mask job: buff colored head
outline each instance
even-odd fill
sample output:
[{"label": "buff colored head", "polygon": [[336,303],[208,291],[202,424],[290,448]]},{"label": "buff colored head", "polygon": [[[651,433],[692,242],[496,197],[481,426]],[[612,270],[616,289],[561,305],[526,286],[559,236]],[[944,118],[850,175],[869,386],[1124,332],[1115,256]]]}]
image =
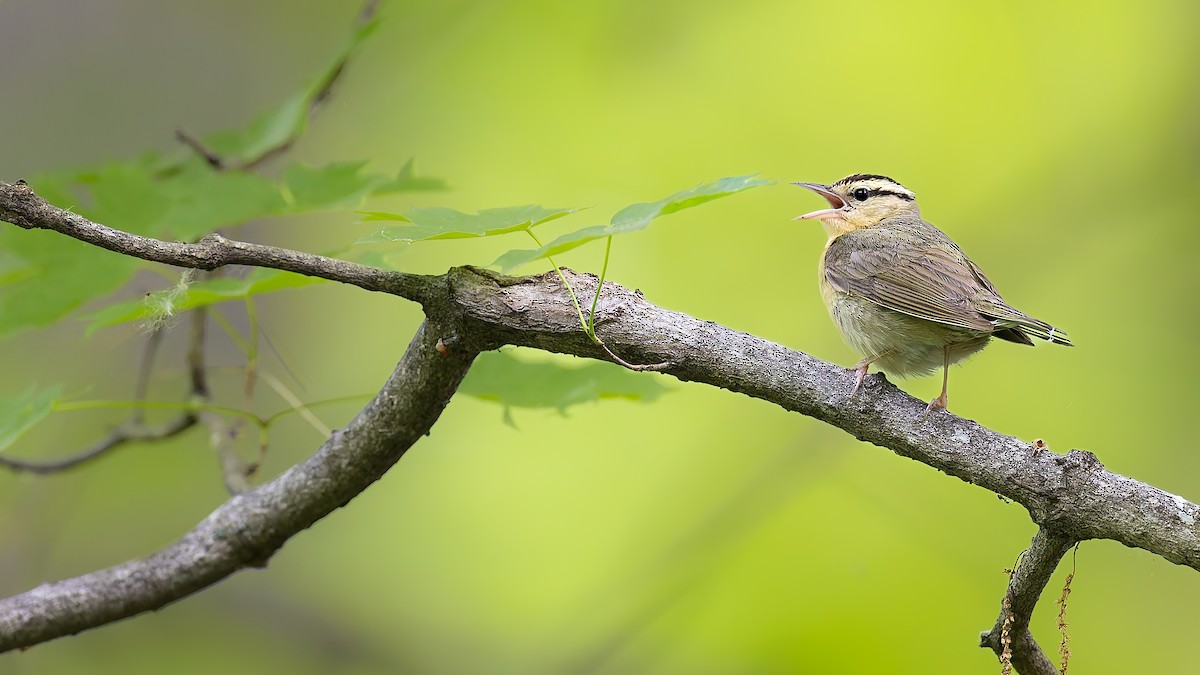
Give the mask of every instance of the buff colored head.
[{"label": "buff colored head", "polygon": [[919,212],[914,193],[889,177],[872,174],[854,174],[829,185],[799,182],[794,184],[818,193],[828,201],[830,208],[815,211],[801,215],[796,219],[819,219],[830,237],[874,225],[886,218],[908,215],[918,216]]}]

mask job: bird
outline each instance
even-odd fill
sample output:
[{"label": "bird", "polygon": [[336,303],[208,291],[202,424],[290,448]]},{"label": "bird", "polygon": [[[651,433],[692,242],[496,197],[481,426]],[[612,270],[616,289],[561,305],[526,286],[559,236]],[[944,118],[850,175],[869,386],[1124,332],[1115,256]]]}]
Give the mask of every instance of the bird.
[{"label": "bird", "polygon": [[871,365],[900,377],[929,374],[942,367],[942,393],[930,402],[922,417],[947,408],[948,367],[982,350],[993,337],[1032,347],[1034,337],[1064,346],[1074,346],[1064,331],[1011,307],[976,263],[946,234],[922,218],[913,192],[888,176],[861,173],[848,176],[828,185],[805,182],[793,183],[823,197],[830,207],[804,214],[793,220],[820,220],[829,238],[819,263],[819,288],[831,317],[846,342],[864,357],[854,367],[856,378],[850,397],[860,389]]}]

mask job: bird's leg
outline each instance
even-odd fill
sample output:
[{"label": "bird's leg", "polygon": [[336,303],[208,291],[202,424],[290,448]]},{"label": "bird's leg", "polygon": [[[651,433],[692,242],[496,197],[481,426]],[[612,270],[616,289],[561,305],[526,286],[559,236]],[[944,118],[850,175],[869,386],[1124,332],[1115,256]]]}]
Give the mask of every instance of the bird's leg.
[{"label": "bird's leg", "polygon": [[855,395],[863,383],[865,378],[868,373],[869,366],[881,356],[874,356],[872,357],[867,357],[863,359],[855,365],[854,370],[856,374],[856,380],[853,388],[850,394],[850,398]]},{"label": "bird's leg", "polygon": [[931,412],[935,410],[946,410],[948,401],[947,396],[948,374],[950,348],[945,346],[944,351],[943,384],[941,394],[930,402],[922,418],[926,416]]}]

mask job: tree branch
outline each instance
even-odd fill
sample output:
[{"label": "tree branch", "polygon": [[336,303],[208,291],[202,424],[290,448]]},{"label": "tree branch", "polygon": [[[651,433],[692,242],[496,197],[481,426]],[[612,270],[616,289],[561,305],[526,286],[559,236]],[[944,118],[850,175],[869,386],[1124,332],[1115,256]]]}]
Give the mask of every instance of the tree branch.
[{"label": "tree branch", "polygon": [[155,609],[200,590],[245,567],[262,567],[286,541],[359,494],[396,462],[411,445],[428,432],[458,386],[477,353],[463,345],[447,356],[440,355],[435,346],[444,328],[427,322],[420,328],[398,366],[378,394],[345,429],[336,432],[314,455],[256,490],[231,498],[172,546],[144,558],[71,579],[43,585],[0,601],[0,652],[25,647]]},{"label": "tree branch", "polygon": [[[180,266],[210,269],[231,263],[289,270],[421,301],[428,321],[388,385],[346,431],[335,435],[314,457],[258,490],[233,498],[178,544],[150,558],[42,588],[0,602],[0,649],[26,645],[157,607],[195,591],[254,561],[262,562],[288,538],[333,509],[327,491],[340,505],[374,480],[415,440],[413,425],[428,429],[478,350],[510,344],[605,360],[608,355],[581,330],[571,298],[554,273],[517,279],[474,268],[456,268],[434,278],[387,271],[319,256],[211,236],[196,244],[169,243],[114,230],[48,205],[24,185],[0,184],[0,218],[22,227],[48,229],[124,254]],[[926,406],[877,376],[868,379],[859,395],[851,399],[852,372],[774,343],[650,304],[641,294],[607,282],[596,309],[596,331],[607,346],[637,363],[667,362],[663,371],[685,381],[701,382],[764,400],[832,424],[859,438],[921,462],[1024,505],[1035,522],[1062,540],[1111,539],[1200,571],[1200,506],[1136,480],[1107,471],[1091,453],[1076,451],[1061,456],[945,412],[920,419]],[[595,277],[562,270],[578,294],[593,294],[599,281]],[[412,401],[414,389],[434,393],[431,400]],[[90,598],[86,613],[73,603],[72,597]]]}]

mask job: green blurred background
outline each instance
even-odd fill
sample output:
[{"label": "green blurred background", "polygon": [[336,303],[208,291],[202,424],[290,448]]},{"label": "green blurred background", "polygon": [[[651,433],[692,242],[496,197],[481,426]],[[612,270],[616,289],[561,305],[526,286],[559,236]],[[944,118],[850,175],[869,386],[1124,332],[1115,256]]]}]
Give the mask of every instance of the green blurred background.
[{"label": "green blurred background", "polygon": [[[723,176],[757,172],[773,178],[828,182],[852,172],[888,173],[918,193],[925,217],[952,234],[1016,306],[1067,329],[1078,348],[994,346],[951,374],[951,410],[1008,434],[1095,452],[1110,469],[1200,500],[1200,456],[1194,450],[1197,219],[1195,197],[1200,170],[1200,4],[1152,1],[1091,7],[1074,3],[460,2],[385,2],[385,19],[293,155],[304,162],[370,158],[374,169],[391,172],[415,155],[421,172],[448,179],[452,190],[377,201],[373,209],[439,205],[467,210],[528,203],[594,208],[545,228],[548,235],[604,221],[617,209]],[[457,396],[433,431],[373,488],[287,545],[264,571],[247,572],[165,610],[0,658],[3,674],[78,673],[998,673],[995,657],[974,645],[996,617],[1008,567],[1035,531],[1022,507],[813,421],[739,395],[665,380],[672,391],[653,405],[608,400],[559,413],[517,409],[512,429],[496,405]],[[359,7],[356,2],[0,0],[0,180],[170,148],[177,125],[199,134],[241,125],[300,87],[335,51]],[[857,359],[830,324],[815,287],[815,264],[825,237],[817,225],[789,220],[822,204],[815,196],[781,183],[680,213],[615,243],[609,277],[658,303],[849,366]],[[83,470],[41,479],[0,474],[0,592],[7,594],[156,551],[225,499],[217,466],[199,431],[173,443],[125,449]],[[1193,663],[1200,576],[1110,541],[1083,543],[1069,608],[1073,673],[1179,672]],[[260,303],[266,334],[294,366],[306,401],[373,391],[385,380],[421,316],[409,302],[330,285],[279,294]],[[116,327],[84,340],[78,322],[20,334],[2,344],[0,395],[59,380],[91,397],[127,396],[144,332]],[[242,236],[317,251],[338,247],[371,230],[343,213],[254,224]],[[60,456],[100,435],[116,416],[71,412],[33,434],[12,454]],[[398,257],[404,269],[438,273],[455,264],[486,263],[521,240],[413,244]],[[311,453],[321,438],[298,420],[276,431],[265,471],[270,476]],[[1060,571],[1034,617],[1035,635],[1053,652]],[[559,260],[577,269],[599,271],[603,247],[591,244]],[[239,353],[218,336],[213,345],[216,365],[237,366]],[[901,383],[915,397],[932,398],[940,383],[932,377]],[[352,405],[321,410],[327,425],[341,426],[355,413]],[[178,395],[177,371],[155,380],[163,399]],[[143,274],[129,293],[158,289],[167,281]],[[264,410],[283,404],[263,393]]]}]

